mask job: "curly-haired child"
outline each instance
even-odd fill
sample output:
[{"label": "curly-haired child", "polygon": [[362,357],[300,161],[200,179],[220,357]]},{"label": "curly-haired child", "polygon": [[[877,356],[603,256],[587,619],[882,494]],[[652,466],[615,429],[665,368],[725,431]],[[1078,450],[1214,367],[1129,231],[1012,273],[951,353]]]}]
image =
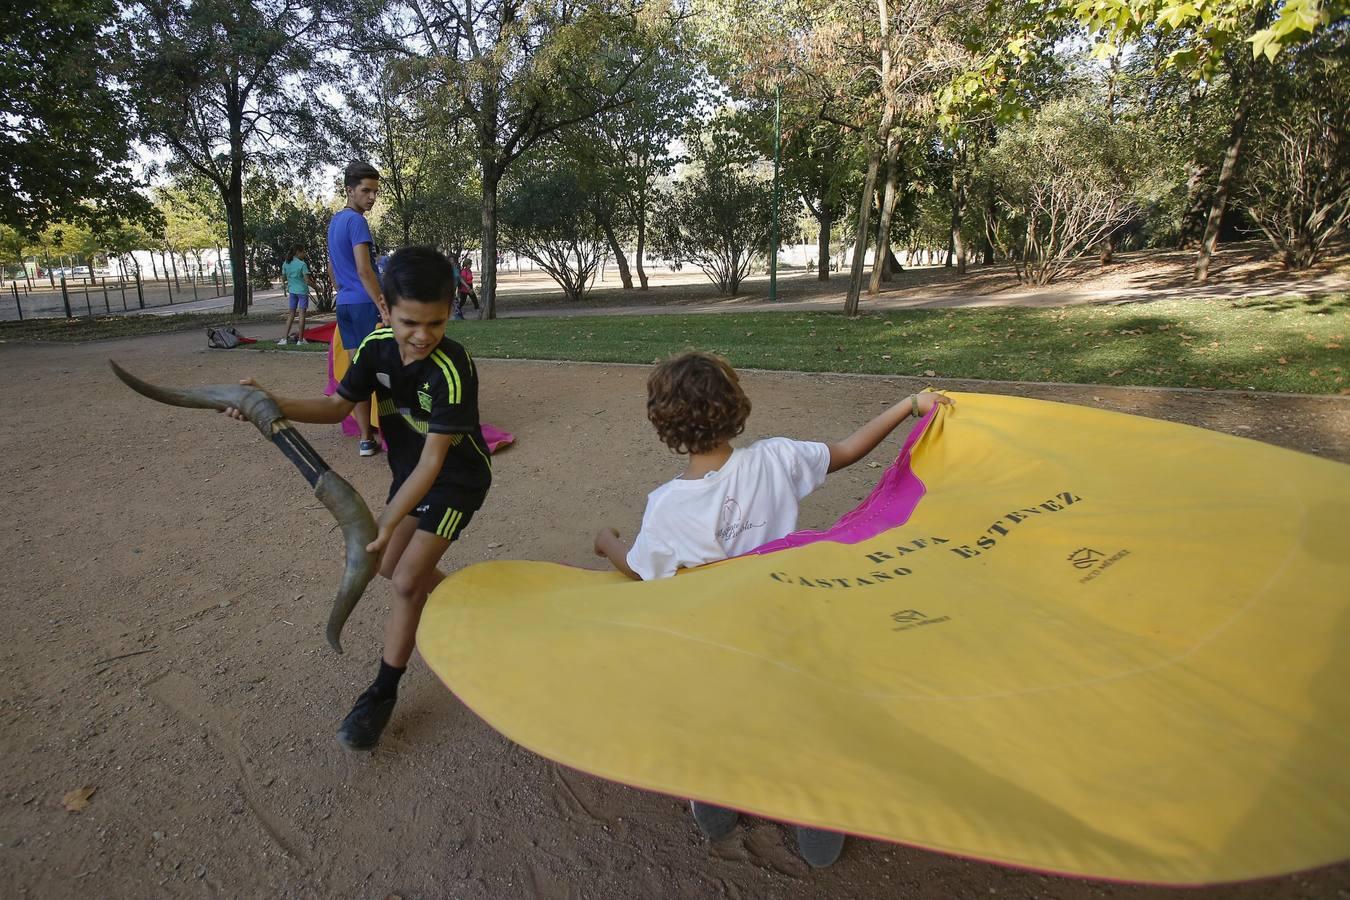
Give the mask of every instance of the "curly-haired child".
[{"label": "curly-haired child", "polygon": [[[804,442],[780,437],[757,441],[749,447],[733,448],[730,440],[742,433],[752,406],[728,362],[710,353],[688,352],[659,363],[648,379],[648,416],[664,444],[689,458],[683,474],[650,492],[639,533],[630,549],[612,527],[598,531],[593,549],[630,578],[645,580],[673,576],[677,570],[738,556],[795,531],[800,501],[823,484],[826,475],[861,460],[910,415],[923,416],[937,403],[951,403],[949,397],[927,391],[903,399],[837,443]],[[831,865],[843,850],[843,834],[798,826],[797,843],[803,858],[815,868]],[[739,817],[735,811],[694,801],[692,805],[694,820],[705,837],[716,841],[732,832]]]}]

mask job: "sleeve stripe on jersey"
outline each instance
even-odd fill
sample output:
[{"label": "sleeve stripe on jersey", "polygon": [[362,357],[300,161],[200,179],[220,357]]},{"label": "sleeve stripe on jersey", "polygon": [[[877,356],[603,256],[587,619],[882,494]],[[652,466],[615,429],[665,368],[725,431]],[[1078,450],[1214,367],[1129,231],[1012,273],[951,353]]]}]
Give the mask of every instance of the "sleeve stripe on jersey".
[{"label": "sleeve stripe on jersey", "polygon": [[354,353],[352,354],[351,363],[355,364],[361,351],[365,349],[366,345],[372,341],[378,340],[393,339],[393,332],[391,328],[386,328],[378,328],[370,333],[360,344]]},{"label": "sleeve stripe on jersey", "polygon": [[432,352],[432,359],[441,370],[446,380],[447,385],[448,401],[451,405],[461,402],[461,387],[459,375],[454,365],[449,358],[443,351],[437,349]]}]

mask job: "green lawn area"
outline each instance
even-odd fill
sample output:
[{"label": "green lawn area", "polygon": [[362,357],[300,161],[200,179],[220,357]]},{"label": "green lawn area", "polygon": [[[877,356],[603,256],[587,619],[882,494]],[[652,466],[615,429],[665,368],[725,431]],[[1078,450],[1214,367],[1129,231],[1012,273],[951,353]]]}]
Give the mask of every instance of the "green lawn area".
[{"label": "green lawn area", "polygon": [[[454,323],[448,333],[478,357],[649,363],[679,350],[694,348],[717,351],[742,368],[962,378],[1268,390],[1321,394],[1350,394],[1350,294],[1310,298],[1290,297],[1176,301],[1035,309],[1005,307],[898,311],[866,314],[852,321],[837,313],[762,312],[644,316],[537,317]],[[87,340],[236,322],[242,332],[276,333],[274,318],[236,319],[230,316],[181,315],[169,317],[111,317],[73,324],[51,320],[0,324],[0,340]],[[282,348],[266,340],[254,348],[278,352],[314,352],[323,348]]]},{"label": "green lawn area", "polygon": [[768,369],[986,379],[1269,390],[1308,393],[1350,393],[1350,294],[1317,298],[1256,298],[1245,300],[1162,301],[1146,304],[1042,309],[998,308],[918,310],[871,313],[851,321],[836,313],[740,313],[628,317],[528,318],[458,324],[449,332],[476,356],[649,363],[670,353],[690,347],[718,352],[738,367]]}]

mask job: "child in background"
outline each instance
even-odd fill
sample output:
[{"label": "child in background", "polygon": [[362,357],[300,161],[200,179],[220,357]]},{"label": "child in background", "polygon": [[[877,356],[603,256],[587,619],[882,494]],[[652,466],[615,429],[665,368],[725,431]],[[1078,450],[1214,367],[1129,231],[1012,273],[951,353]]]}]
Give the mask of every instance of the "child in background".
[{"label": "child in background", "polygon": [[[290,250],[281,270],[287,282],[288,312],[284,337],[277,342],[281,345],[292,343],[299,344],[304,343],[304,328],[310,288],[318,289],[311,275],[305,257],[305,247],[296,244]],[[299,315],[299,327],[293,342],[291,338],[291,325],[295,321],[297,310]]]},{"label": "child in background", "polygon": [[[664,444],[688,458],[684,474],[650,492],[640,531],[630,549],[612,527],[598,531],[593,549],[630,578],[644,580],[673,576],[675,571],[740,555],[795,531],[800,501],[823,484],[826,475],[860,461],[909,416],[922,417],[938,403],[951,404],[950,398],[929,391],[905,398],[837,443],[803,442],[780,437],[761,440],[745,448],[732,448],[730,440],[742,432],[752,406],[728,362],[709,353],[689,352],[671,358],[657,366],[648,379],[648,416]],[[817,868],[831,865],[843,850],[843,834],[798,826],[797,847],[808,863]],[[739,816],[735,811],[695,801],[691,805],[698,829],[710,840],[718,840],[733,831]]]},{"label": "child in background", "polygon": [[454,315],[455,320],[464,320],[463,309],[466,298],[473,303],[475,310],[480,309],[476,294],[473,289],[473,281],[472,258],[465,258],[458,272],[458,281],[456,303]]}]

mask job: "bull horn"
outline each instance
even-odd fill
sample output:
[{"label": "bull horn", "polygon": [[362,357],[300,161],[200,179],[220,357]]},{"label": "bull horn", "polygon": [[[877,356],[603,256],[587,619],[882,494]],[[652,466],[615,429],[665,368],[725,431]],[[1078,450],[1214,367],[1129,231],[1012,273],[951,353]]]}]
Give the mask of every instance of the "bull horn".
[{"label": "bull horn", "polygon": [[137,378],[110,360],[113,371],[122,382],[142,396],[173,406],[222,410],[236,408],[298,468],[315,491],[315,495],[336,519],[343,532],[346,556],[344,571],[330,615],[326,632],[328,642],[336,652],[342,653],[340,638],[342,628],[376,572],[379,556],[366,551],[366,546],[376,538],[377,530],[373,516],[359,493],[327,465],[313,448],[284,416],[274,398],[259,388],[246,385],[213,385],[185,390],[154,385]]}]

